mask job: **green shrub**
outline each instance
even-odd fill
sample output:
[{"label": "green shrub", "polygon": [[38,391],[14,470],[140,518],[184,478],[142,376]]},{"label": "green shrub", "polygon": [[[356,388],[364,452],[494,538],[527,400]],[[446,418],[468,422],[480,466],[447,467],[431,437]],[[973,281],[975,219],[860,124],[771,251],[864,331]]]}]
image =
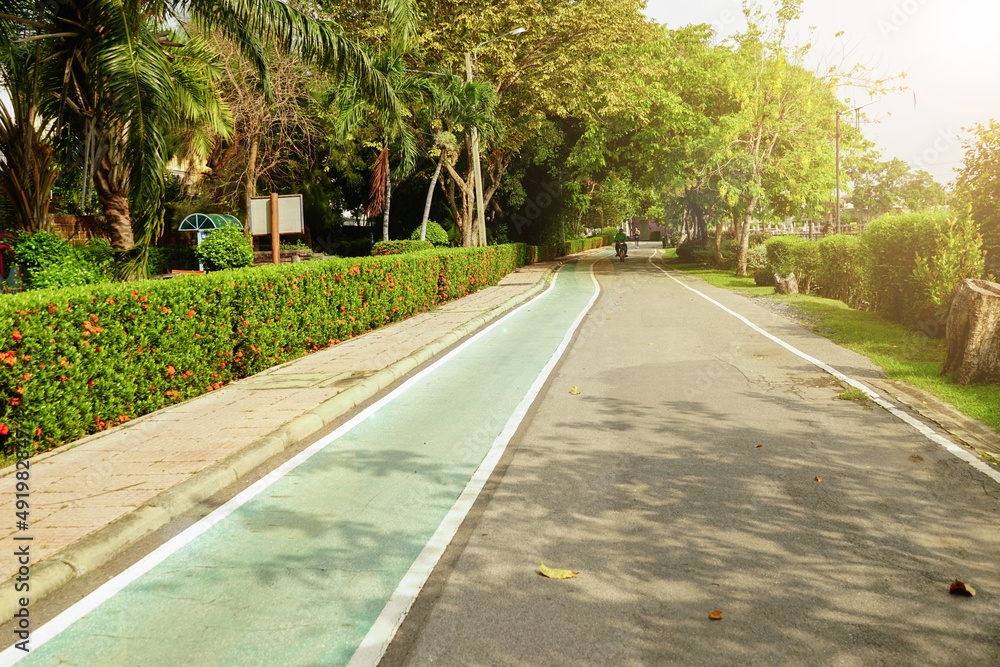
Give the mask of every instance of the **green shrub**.
[{"label": "green shrub", "polygon": [[433,243],[427,240],[423,241],[415,240],[393,240],[389,241],[377,241],[372,248],[371,253],[374,256],[379,256],[410,253],[433,249]]},{"label": "green shrub", "polygon": [[227,227],[211,231],[203,242],[197,246],[194,252],[199,261],[203,263],[208,270],[218,270],[251,266],[253,262],[253,250],[251,241],[247,239],[242,229],[235,227]]},{"label": "green shrub", "polygon": [[28,292],[0,299],[0,410],[0,430],[20,429],[36,435],[35,449],[45,449],[124,422],[157,409],[219,388],[224,384],[428,308],[443,299],[459,296],[497,282],[535,251],[521,244],[429,251],[380,258],[338,259],[218,271],[207,275]]},{"label": "green shrub", "polygon": [[839,300],[856,307],[861,305],[864,292],[864,278],[861,243],[857,236],[834,235],[820,239],[816,243],[819,254],[819,260],[815,276],[819,293],[826,297]]},{"label": "green shrub", "polygon": [[54,263],[48,264],[34,271],[32,279],[32,289],[40,289],[90,285],[110,281],[110,277],[103,272],[97,266],[74,252]]},{"label": "green shrub", "polygon": [[947,316],[954,293],[965,278],[979,279],[984,274],[985,266],[982,239],[973,220],[967,217],[946,221],[947,229],[937,235],[933,253],[928,256],[917,256],[913,276],[922,286],[923,294],[915,314],[922,329],[928,334],[936,337],[944,335]]},{"label": "green shrub", "polygon": [[819,254],[815,243],[806,239],[796,236],[789,235],[770,237],[765,244],[767,259],[767,266],[770,273],[785,276],[791,273],[795,274],[798,280],[800,288],[804,293],[809,293],[819,262]]},{"label": "green shrub", "polygon": [[41,231],[33,233],[22,232],[15,237],[14,244],[15,259],[21,271],[21,277],[22,283],[26,289],[34,288],[36,275],[46,267],[55,265],[71,260],[74,254],[70,245],[63,239],[49,232]]},{"label": "green shrub", "polygon": [[869,222],[860,236],[862,251],[865,288],[865,298],[871,308],[883,314],[889,319],[901,322],[914,322],[918,317],[926,315],[925,288],[914,274],[918,257],[929,257],[934,254],[939,236],[947,230],[947,211],[938,211],[885,216]]},{"label": "green shrub", "polygon": [[[446,246],[450,244],[448,234],[438,222],[428,221],[426,226],[425,235],[425,240],[430,242],[435,246]],[[409,238],[412,240],[419,240],[420,234],[420,227],[417,227]]]},{"label": "green shrub", "polygon": [[767,250],[764,244],[759,244],[751,247],[748,252],[747,257],[747,273],[753,278],[756,285],[761,286],[774,286],[775,282],[773,272],[769,270],[767,259]]}]

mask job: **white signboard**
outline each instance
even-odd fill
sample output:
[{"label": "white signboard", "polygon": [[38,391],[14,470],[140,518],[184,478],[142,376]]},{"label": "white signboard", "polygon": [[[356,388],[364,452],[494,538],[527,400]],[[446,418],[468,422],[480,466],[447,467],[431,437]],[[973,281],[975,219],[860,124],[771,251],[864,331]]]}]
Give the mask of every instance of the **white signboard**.
[{"label": "white signboard", "polygon": [[[299,234],[304,232],[303,198],[301,194],[294,195],[279,195],[278,200],[278,228],[279,234]],[[250,199],[250,222],[251,234],[256,236],[271,235],[271,221],[270,196],[266,197],[254,197]]]}]

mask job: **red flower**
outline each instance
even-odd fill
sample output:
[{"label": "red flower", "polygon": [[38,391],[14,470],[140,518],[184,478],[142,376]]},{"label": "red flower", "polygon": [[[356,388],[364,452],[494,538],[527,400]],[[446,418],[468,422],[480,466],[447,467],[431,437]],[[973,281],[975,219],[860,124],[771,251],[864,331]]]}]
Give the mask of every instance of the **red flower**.
[{"label": "red flower", "polygon": [[189,319],[194,316],[196,310],[192,309],[188,311],[187,315],[188,319]]},{"label": "red flower", "polygon": [[12,337],[14,341],[18,341],[22,340],[22,335],[19,330],[14,330],[12,333]]},{"label": "red flower", "polygon": [[175,374],[176,370],[172,365],[168,365],[167,370],[168,374],[172,377]]},{"label": "red flower", "polygon": [[21,400],[20,398],[13,398],[8,400],[9,405],[14,406],[19,405],[19,404]]},{"label": "red flower", "polygon": [[59,381],[64,382],[64,381],[68,381],[69,378],[65,376],[63,376],[59,378]]},{"label": "red flower", "polygon": [[0,435],[7,435],[9,432],[9,428],[7,424],[3,423],[1,424],[0,425]]},{"label": "red flower", "polygon": [[129,417],[124,415],[119,415],[117,420],[121,423],[123,423],[129,420]]},{"label": "red flower", "polygon": [[24,373],[26,374],[23,374],[23,379],[26,381],[30,380],[32,376],[28,373]]},{"label": "red flower", "polygon": [[42,427],[37,427],[35,431],[35,437],[40,437],[42,433]]},{"label": "red flower", "polygon": [[89,380],[87,384],[88,384],[88,387],[93,387],[95,383],[94,380]]}]

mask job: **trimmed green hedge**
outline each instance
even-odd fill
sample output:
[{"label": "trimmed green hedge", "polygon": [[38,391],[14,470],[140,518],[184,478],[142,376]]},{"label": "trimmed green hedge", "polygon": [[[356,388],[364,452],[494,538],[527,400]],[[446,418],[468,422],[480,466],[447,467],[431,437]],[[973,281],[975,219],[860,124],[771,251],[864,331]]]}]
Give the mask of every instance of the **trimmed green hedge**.
[{"label": "trimmed green hedge", "polygon": [[901,322],[914,320],[926,308],[921,303],[927,288],[914,275],[917,255],[924,258],[934,255],[940,236],[948,231],[948,212],[942,211],[885,216],[868,223],[860,236],[864,265],[866,300],[870,308],[880,312],[890,319]]},{"label": "trimmed green hedge", "polygon": [[377,241],[372,248],[371,254],[374,256],[379,256],[410,253],[434,249],[434,244],[429,241],[411,240],[392,240],[390,241]]},{"label": "trimmed green hedge", "polygon": [[5,398],[0,404],[0,434],[16,429],[35,434],[34,447],[38,452],[217,388],[235,380],[426,309],[443,300],[459,297],[495,283],[539,252],[518,243],[514,245],[428,251],[377,258],[348,258],[230,270],[158,281],[153,280],[29,292],[4,297],[0,304],[0,387]]},{"label": "trimmed green hedge", "polygon": [[767,267],[771,273],[786,276],[791,273],[795,273],[802,291],[808,293],[817,272],[819,261],[819,253],[815,242],[796,236],[776,236],[769,238],[765,244],[767,257]]},{"label": "trimmed green hedge", "polygon": [[822,238],[816,243],[819,254],[819,260],[816,272],[817,290],[822,296],[839,300],[856,307],[862,304],[865,280],[861,241],[858,237],[845,235],[835,235]]}]

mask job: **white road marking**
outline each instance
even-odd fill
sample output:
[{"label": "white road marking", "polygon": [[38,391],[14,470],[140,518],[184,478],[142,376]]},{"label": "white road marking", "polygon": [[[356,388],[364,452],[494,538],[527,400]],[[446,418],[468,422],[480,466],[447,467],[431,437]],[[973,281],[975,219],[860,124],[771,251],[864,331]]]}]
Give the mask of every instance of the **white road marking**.
[{"label": "white road marking", "polygon": [[486,456],[464,490],[406,574],[352,657],[347,667],[364,667],[377,665],[384,655],[388,647],[433,570],[458,530],[502,456],[506,448],[555,366],[566,350],[576,330],[600,294],[600,286],[591,266],[590,275],[595,287],[593,296],[568,330],[563,339],[495,440]]},{"label": "white road marking", "polygon": [[[286,474],[341,437],[389,403],[411,389],[415,384],[523,308],[534,303],[535,299],[529,299],[459,345],[442,357],[323,438],[317,441],[248,487],[222,506],[183,531],[67,609],[31,634],[31,650],[36,650],[81,618],[91,612],[130,584],[188,544],[265,490]],[[29,654],[13,646],[0,653],[0,667],[12,665]],[[559,276],[556,271],[552,281],[543,294],[551,289]]]},{"label": "white road marking", "polygon": [[1000,485],[1000,472],[988,465],[974,454],[938,433],[908,413],[882,397],[864,384],[847,376],[825,363],[796,348],[758,326],[746,318],[701,292],[680,281],[668,271],[652,262],[659,250],[655,250],[649,259],[649,263],[686,289],[700,296],[738,319],[751,328],[799,357],[820,368],[838,379],[862,391],[872,401],[915,429],[931,441],[938,444]]}]

